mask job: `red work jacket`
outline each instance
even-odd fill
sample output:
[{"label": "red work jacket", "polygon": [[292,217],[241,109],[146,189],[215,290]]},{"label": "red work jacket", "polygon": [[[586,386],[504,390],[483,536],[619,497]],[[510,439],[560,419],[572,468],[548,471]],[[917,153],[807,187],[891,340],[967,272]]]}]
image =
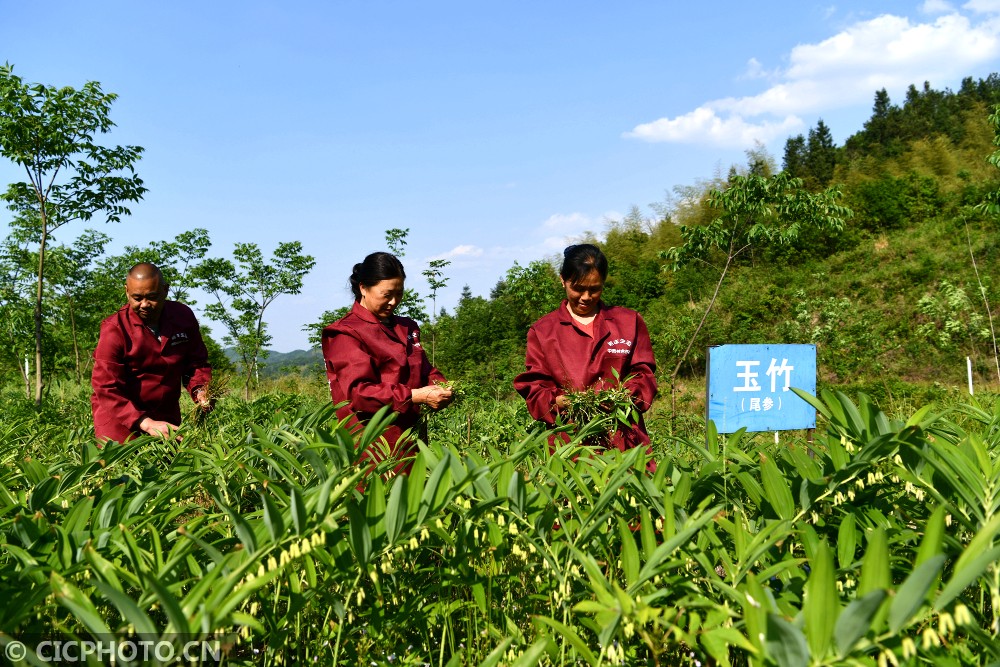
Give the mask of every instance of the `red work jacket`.
[{"label": "red work jacket", "polygon": [[[593,321],[593,337],[587,335],[571,316],[565,299],[558,309],[542,317],[528,331],[525,370],[514,379],[514,388],[525,399],[530,415],[552,426],[556,415],[555,399],[560,395],[573,391],[614,386],[616,380],[612,371],[617,370],[619,379],[631,377],[626,384],[640,413],[648,410],[657,392],[654,357],[647,328],[641,316],[631,309],[601,305]],[[622,450],[650,443],[641,414],[638,423],[630,428],[620,426],[610,439],[610,446]]]},{"label": "red work jacket", "polygon": [[98,343],[93,355],[92,394],[91,400],[96,436],[100,439],[109,439],[120,443],[141,432],[138,425],[146,417],[179,425],[181,420],[179,401],[181,387],[185,386],[191,393],[211,381],[211,369],[207,360],[208,356],[195,315],[187,305],[167,300],[159,318],[159,341],[127,304],[102,322]]},{"label": "red work jacket", "polygon": [[[373,314],[356,302],[347,316],[325,327],[322,336],[322,347],[333,404],[348,402],[336,412],[339,418],[351,417],[349,424],[352,428],[367,420],[383,406],[388,405],[398,414],[396,421],[383,433],[391,451],[396,457],[415,452],[414,441],[399,442],[401,433],[417,424],[421,407],[411,401],[411,391],[437,381],[445,381],[444,375],[431,365],[420,343],[418,326],[413,320],[393,315],[385,325]],[[379,460],[377,452],[368,451],[364,456]],[[409,470],[408,463],[397,467],[397,472]]]}]

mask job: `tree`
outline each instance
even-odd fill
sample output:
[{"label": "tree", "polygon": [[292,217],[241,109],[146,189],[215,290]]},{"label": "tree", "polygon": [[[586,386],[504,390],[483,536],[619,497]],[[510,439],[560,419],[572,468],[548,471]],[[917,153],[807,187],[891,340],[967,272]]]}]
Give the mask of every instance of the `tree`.
[{"label": "tree", "polygon": [[107,308],[108,313],[120,304],[122,287],[126,276],[131,267],[140,262],[151,262],[159,268],[170,288],[170,298],[191,305],[196,303],[190,291],[197,286],[197,280],[193,274],[194,267],[206,256],[211,244],[208,231],[202,227],[177,234],[173,241],[153,241],[144,246],[126,246],[122,254],[109,257],[101,261],[98,278],[108,299]]},{"label": "tree", "polygon": [[61,246],[53,248],[48,261],[50,270],[48,279],[54,291],[50,299],[58,320],[69,325],[69,339],[72,344],[72,366],[77,384],[83,384],[86,367],[90,364],[91,356],[83,351],[91,352],[91,344],[95,347],[101,319],[107,314],[94,306],[100,303],[95,297],[96,287],[95,275],[99,270],[95,262],[103,253],[111,237],[93,230],[87,230],[69,247]]},{"label": "tree", "polygon": [[227,333],[222,340],[234,347],[242,362],[243,371],[246,375],[245,395],[248,399],[259,377],[259,362],[269,354],[266,348],[271,340],[264,317],[267,308],[280,295],[300,293],[303,283],[303,278],[316,264],[312,256],[302,254],[302,244],[296,241],[280,243],[274,252],[272,262],[268,264],[258,246],[252,243],[236,243],[233,255],[240,268],[226,259],[214,258],[206,260],[194,267],[192,274],[202,288],[214,296],[217,301],[205,307],[205,314],[223,325]]},{"label": "tree", "polygon": [[33,316],[35,352],[35,403],[40,406],[43,386],[43,326],[46,249],[51,236],[56,230],[75,220],[88,220],[101,215],[107,221],[118,221],[130,212],[125,203],[139,201],[146,191],[134,168],[144,149],[137,146],[105,147],[95,142],[95,134],[107,134],[114,125],[109,116],[111,105],[118,95],[103,92],[98,82],[87,82],[80,90],[25,83],[13,73],[13,66],[6,64],[0,68],[0,154],[24,169],[28,181],[14,183],[0,196],[15,215],[11,226],[24,233],[38,249]]},{"label": "tree", "polygon": [[840,230],[852,214],[850,210],[837,204],[841,192],[835,188],[816,194],[808,192],[800,179],[790,177],[785,171],[768,178],[754,173],[732,177],[727,188],[711,191],[709,205],[720,212],[708,225],[681,227],[682,244],[661,254],[662,258],[671,260],[673,271],[693,261],[713,263],[719,272],[719,277],[709,302],[684,351],[670,376],[672,395],[676,378],[710,313],[728,272],[738,257],[755,246],[781,246],[793,243],[805,228],[812,227]]},{"label": "tree", "polygon": [[816,128],[810,130],[808,134],[806,153],[806,166],[808,175],[805,180],[812,189],[817,190],[824,188],[832,181],[836,164],[836,148],[829,127],[820,119],[817,124]]},{"label": "tree", "polygon": [[791,177],[801,178],[805,175],[806,167],[806,146],[805,137],[801,134],[786,139],[783,161],[783,168]]},{"label": "tree", "polygon": [[435,326],[437,317],[436,302],[436,297],[438,290],[446,286],[448,279],[443,276],[443,269],[450,265],[450,261],[441,259],[433,260],[429,263],[429,268],[423,271],[422,275],[426,278],[431,291],[432,304],[431,335],[432,349],[431,360],[432,366],[435,362],[436,338],[436,328]]},{"label": "tree", "polygon": [[[402,299],[396,310],[401,315],[419,322],[426,322],[429,318],[424,306],[423,298],[413,288],[405,287]],[[390,253],[401,259],[405,254],[405,250],[409,229],[392,228],[385,231],[386,243]]]}]

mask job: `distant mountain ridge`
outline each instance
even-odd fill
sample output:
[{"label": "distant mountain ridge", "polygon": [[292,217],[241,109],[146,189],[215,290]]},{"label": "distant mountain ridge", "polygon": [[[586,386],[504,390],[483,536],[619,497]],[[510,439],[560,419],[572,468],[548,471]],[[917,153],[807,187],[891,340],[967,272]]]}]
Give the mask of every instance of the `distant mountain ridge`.
[{"label": "distant mountain ridge", "polygon": [[[266,358],[261,363],[261,375],[265,377],[275,377],[288,374],[299,374],[311,372],[321,372],[323,368],[322,351],[318,347],[307,350],[296,350],[284,353],[271,350]],[[227,358],[239,367],[241,362],[240,358],[234,347],[228,347],[223,350]]]}]

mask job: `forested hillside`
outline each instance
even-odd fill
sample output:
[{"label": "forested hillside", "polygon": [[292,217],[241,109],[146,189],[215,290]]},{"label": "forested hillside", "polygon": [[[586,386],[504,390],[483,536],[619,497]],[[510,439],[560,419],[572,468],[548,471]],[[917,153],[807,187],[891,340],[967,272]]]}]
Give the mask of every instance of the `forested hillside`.
[{"label": "forested hillside", "polygon": [[[639,309],[647,319],[664,381],[677,366],[715,291],[727,254],[717,248],[674,270],[669,249],[684,244],[683,227],[704,227],[725,215],[712,191],[724,191],[741,178],[777,179],[777,172],[800,179],[802,188],[811,193],[830,192],[849,211],[840,230],[803,226],[788,243],[750,242],[747,250],[733,259],[713,308],[677,375],[681,385],[702,375],[706,347],[726,343],[816,343],[821,383],[860,385],[878,395],[891,394],[900,384],[963,385],[966,377],[966,355],[972,358],[977,381],[998,384],[990,315],[1000,308],[1000,267],[998,263],[997,216],[984,213],[980,204],[1000,186],[1000,171],[986,160],[996,148],[989,113],[1000,100],[1000,75],[981,80],[966,79],[958,91],[910,87],[905,100],[896,106],[883,89],[875,94],[872,117],[841,146],[834,146],[830,128],[820,119],[807,135],[788,138],[781,166],[762,149],[747,151],[747,164],[689,187],[675,188],[675,197],[648,217],[636,206],[625,219],[612,222],[599,243],[611,261],[604,301]],[[512,267],[486,299],[466,293],[455,310],[437,322],[437,364],[447,373],[467,378],[488,393],[504,394],[522,363],[522,346],[529,323],[558,303],[561,291],[551,262]]]},{"label": "forested hillside", "polygon": [[[1000,75],[965,80],[957,91],[911,86],[902,102],[894,103],[883,89],[875,93],[872,115],[841,147],[821,118],[806,135],[788,137],[780,163],[761,147],[747,151],[747,162],[693,184],[673,188],[673,197],[647,211],[636,207],[588,240],[601,245],[611,261],[604,301],[638,309],[649,324],[662,381],[696,397],[708,346],[723,343],[816,343],[821,383],[860,386],[874,395],[965,383],[966,356],[971,356],[978,382],[1000,383],[990,319],[992,309],[1000,307],[995,216],[982,204],[1000,188],[1000,171],[986,160],[996,149],[990,113],[1000,103]],[[175,297],[193,304],[192,291],[223,260],[205,258],[211,244],[208,230],[197,229],[110,257],[105,251],[110,238],[102,232],[86,231],[70,244],[48,238],[40,326],[36,328],[31,304],[36,300],[38,222],[29,215],[17,217],[0,249],[0,381],[31,395],[31,377],[40,358],[47,383],[60,378],[83,384],[88,375],[99,320],[120,305],[120,278],[126,268],[138,260],[154,261],[164,269]],[[559,304],[562,294],[552,259],[515,265],[499,277],[490,295],[475,297],[467,288],[455,308],[422,325],[436,364],[450,377],[466,380],[467,391],[495,397],[510,396],[512,378],[523,367],[523,346],[530,323]],[[323,377],[315,351],[292,359],[267,359],[265,306],[277,295],[246,295],[233,302],[247,305],[247,313],[234,313],[232,328],[220,326],[223,343],[243,350],[262,369],[247,376],[251,380],[294,371],[315,378]],[[244,278],[257,272],[279,269],[282,258],[268,263],[251,243],[239,259],[240,275],[230,262],[232,285],[250,285]],[[804,197],[822,198],[830,214],[823,223],[795,213],[791,203]],[[740,252],[730,256],[717,236],[714,245],[706,240],[716,227],[741,239]],[[233,368],[224,351],[208,337],[214,364],[217,368]],[[401,253],[407,230],[389,230],[388,244]],[[432,301],[409,303],[409,314],[428,313]],[[752,209],[765,191],[778,199]],[[316,314],[314,329],[335,314]],[[237,314],[261,328],[243,327]],[[736,223],[757,225],[737,232]],[[446,266],[434,267],[446,278]]]}]

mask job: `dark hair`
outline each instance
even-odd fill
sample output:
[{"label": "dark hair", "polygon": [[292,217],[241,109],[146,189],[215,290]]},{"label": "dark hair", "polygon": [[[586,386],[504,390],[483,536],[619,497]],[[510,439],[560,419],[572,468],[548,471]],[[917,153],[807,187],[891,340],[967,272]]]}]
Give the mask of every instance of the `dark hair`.
[{"label": "dark hair", "polygon": [[563,280],[572,283],[578,282],[595,270],[599,273],[602,281],[606,280],[608,271],[608,262],[602,251],[592,244],[580,244],[567,247],[564,252],[564,260],[561,268],[560,275]]},{"label": "dark hair", "polygon": [[361,286],[369,288],[384,280],[396,278],[405,279],[405,272],[400,260],[390,253],[380,251],[369,254],[361,263],[355,264],[350,280],[351,289],[356,301],[361,301]]}]

